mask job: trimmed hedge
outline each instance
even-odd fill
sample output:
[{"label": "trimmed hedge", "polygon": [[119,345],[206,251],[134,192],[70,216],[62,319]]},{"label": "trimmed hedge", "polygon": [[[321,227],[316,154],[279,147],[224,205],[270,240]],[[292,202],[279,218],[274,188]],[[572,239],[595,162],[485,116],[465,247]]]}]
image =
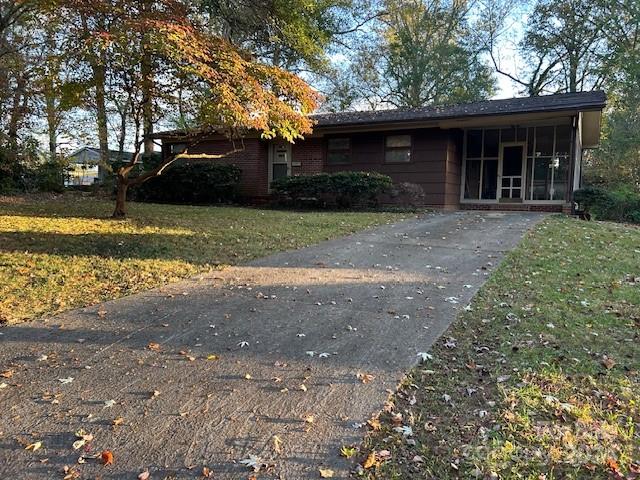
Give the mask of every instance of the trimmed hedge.
[{"label": "trimmed hedge", "polygon": [[140,186],[132,190],[132,195],[139,201],[166,203],[207,204],[218,203],[227,203],[237,200],[242,171],[238,166],[232,165],[204,162],[182,162],[171,166],[161,175],[145,182]]},{"label": "trimmed hedge", "polygon": [[619,188],[615,190],[607,190],[597,187],[587,187],[574,192],[574,200],[578,203],[579,209],[589,215],[594,215],[596,219],[640,224],[640,192],[634,190],[630,188]]},{"label": "trimmed hedge", "polygon": [[392,186],[392,181],[390,177],[378,173],[345,171],[331,174],[325,173],[287,177],[272,182],[271,187],[274,193],[280,196],[280,199],[299,205],[303,203],[323,206],[334,205],[344,208],[348,208],[354,205],[363,204],[373,205],[377,203],[377,198],[380,194],[388,192]]}]

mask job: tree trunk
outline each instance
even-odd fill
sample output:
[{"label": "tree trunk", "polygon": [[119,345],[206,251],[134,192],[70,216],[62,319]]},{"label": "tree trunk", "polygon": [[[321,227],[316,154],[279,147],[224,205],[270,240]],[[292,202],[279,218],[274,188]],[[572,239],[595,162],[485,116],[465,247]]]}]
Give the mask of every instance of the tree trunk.
[{"label": "tree trunk", "polygon": [[10,114],[8,129],[8,143],[9,149],[7,153],[8,159],[12,162],[17,161],[18,155],[18,132],[21,120],[24,114],[23,103],[23,98],[26,86],[26,79],[24,75],[20,74],[17,79],[16,86],[14,93]]},{"label": "tree trunk", "polygon": [[127,192],[129,184],[126,178],[120,175],[117,175],[117,185],[116,202],[114,211],[111,218],[126,218],[126,200]]},{"label": "tree trunk", "polygon": [[92,68],[94,79],[96,107],[96,114],[101,162],[103,166],[109,165],[108,131],[107,128],[107,118],[105,96],[106,69],[104,64],[98,59],[92,59]]},{"label": "tree trunk", "polygon": [[142,40],[142,58],[141,65],[142,85],[143,107],[143,122],[144,152],[145,156],[149,157],[153,154],[154,148],[154,143],[151,137],[153,133],[153,103],[155,83],[154,75],[153,60],[147,46],[146,38]]},{"label": "tree trunk", "polygon": [[54,88],[50,79],[47,79],[48,84],[45,89],[45,97],[47,124],[49,144],[49,151],[50,159],[53,163],[56,161],[57,147],[57,122],[56,101],[54,92]]}]

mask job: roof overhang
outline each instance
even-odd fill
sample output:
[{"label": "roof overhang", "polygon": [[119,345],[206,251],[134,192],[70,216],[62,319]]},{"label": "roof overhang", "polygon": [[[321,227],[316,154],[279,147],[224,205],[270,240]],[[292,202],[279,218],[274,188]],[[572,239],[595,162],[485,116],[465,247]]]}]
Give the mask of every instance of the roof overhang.
[{"label": "roof overhang", "polygon": [[579,112],[575,110],[567,111],[508,114],[486,116],[453,118],[440,120],[411,122],[407,121],[382,123],[359,125],[329,126],[315,126],[313,136],[320,136],[343,133],[371,132],[380,131],[432,128],[447,129],[459,129],[489,127],[504,127],[516,125],[554,124],[570,122],[571,118],[577,116]]}]

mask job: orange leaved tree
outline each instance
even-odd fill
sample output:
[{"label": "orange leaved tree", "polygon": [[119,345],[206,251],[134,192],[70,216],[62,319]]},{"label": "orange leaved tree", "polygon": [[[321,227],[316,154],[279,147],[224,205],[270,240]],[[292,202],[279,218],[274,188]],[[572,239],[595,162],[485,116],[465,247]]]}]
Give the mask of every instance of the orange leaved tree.
[{"label": "orange leaved tree", "polygon": [[[96,26],[87,44],[93,39],[100,46],[91,48],[104,59],[108,57],[112,71],[111,78],[116,78],[122,91],[126,93],[131,119],[134,123],[135,149],[131,160],[116,169],[117,193],[113,217],[121,219],[125,214],[127,190],[163,173],[177,159],[190,156],[189,150],[209,131],[222,131],[232,138],[248,130],[259,131],[264,139],[278,137],[292,142],[311,132],[312,124],[306,114],[316,109],[318,94],[299,77],[278,67],[261,62],[250,52],[241,49],[222,38],[211,34],[198,22],[199,17],[190,10],[191,2],[175,0],[52,0],[55,5],[81,17],[99,19],[90,24]],[[186,150],[163,158],[156,166],[146,170],[142,169],[142,144],[150,140],[139,133],[148,115],[150,85],[156,87],[157,80],[149,81],[149,65],[154,68],[168,92],[173,84],[188,85],[186,93],[182,92],[180,107],[183,117],[188,117],[191,127]],[[199,158],[220,156],[198,154]]]}]

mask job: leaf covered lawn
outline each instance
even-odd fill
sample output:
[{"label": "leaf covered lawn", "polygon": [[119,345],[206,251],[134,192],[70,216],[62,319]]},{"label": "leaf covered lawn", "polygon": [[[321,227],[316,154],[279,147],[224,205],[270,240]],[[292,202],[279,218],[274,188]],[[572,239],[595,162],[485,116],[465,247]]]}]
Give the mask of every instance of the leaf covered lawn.
[{"label": "leaf covered lawn", "polygon": [[403,214],[384,212],[292,212],[236,207],[204,207],[130,203],[128,220],[112,220],[108,218],[113,209],[112,202],[74,195],[65,195],[56,197],[0,197],[0,323],[21,321],[93,304],[153,288],[225,265],[235,264],[278,251],[298,248],[332,238],[349,234],[368,227],[402,219]]},{"label": "leaf covered lawn", "polygon": [[371,430],[362,448],[359,475],[372,479],[426,478],[431,479],[640,479],[640,228],[609,223],[587,222],[556,216],[542,223],[511,253],[475,298],[470,309],[460,317],[421,365],[410,372],[397,394],[392,397],[380,417],[369,422]]}]

